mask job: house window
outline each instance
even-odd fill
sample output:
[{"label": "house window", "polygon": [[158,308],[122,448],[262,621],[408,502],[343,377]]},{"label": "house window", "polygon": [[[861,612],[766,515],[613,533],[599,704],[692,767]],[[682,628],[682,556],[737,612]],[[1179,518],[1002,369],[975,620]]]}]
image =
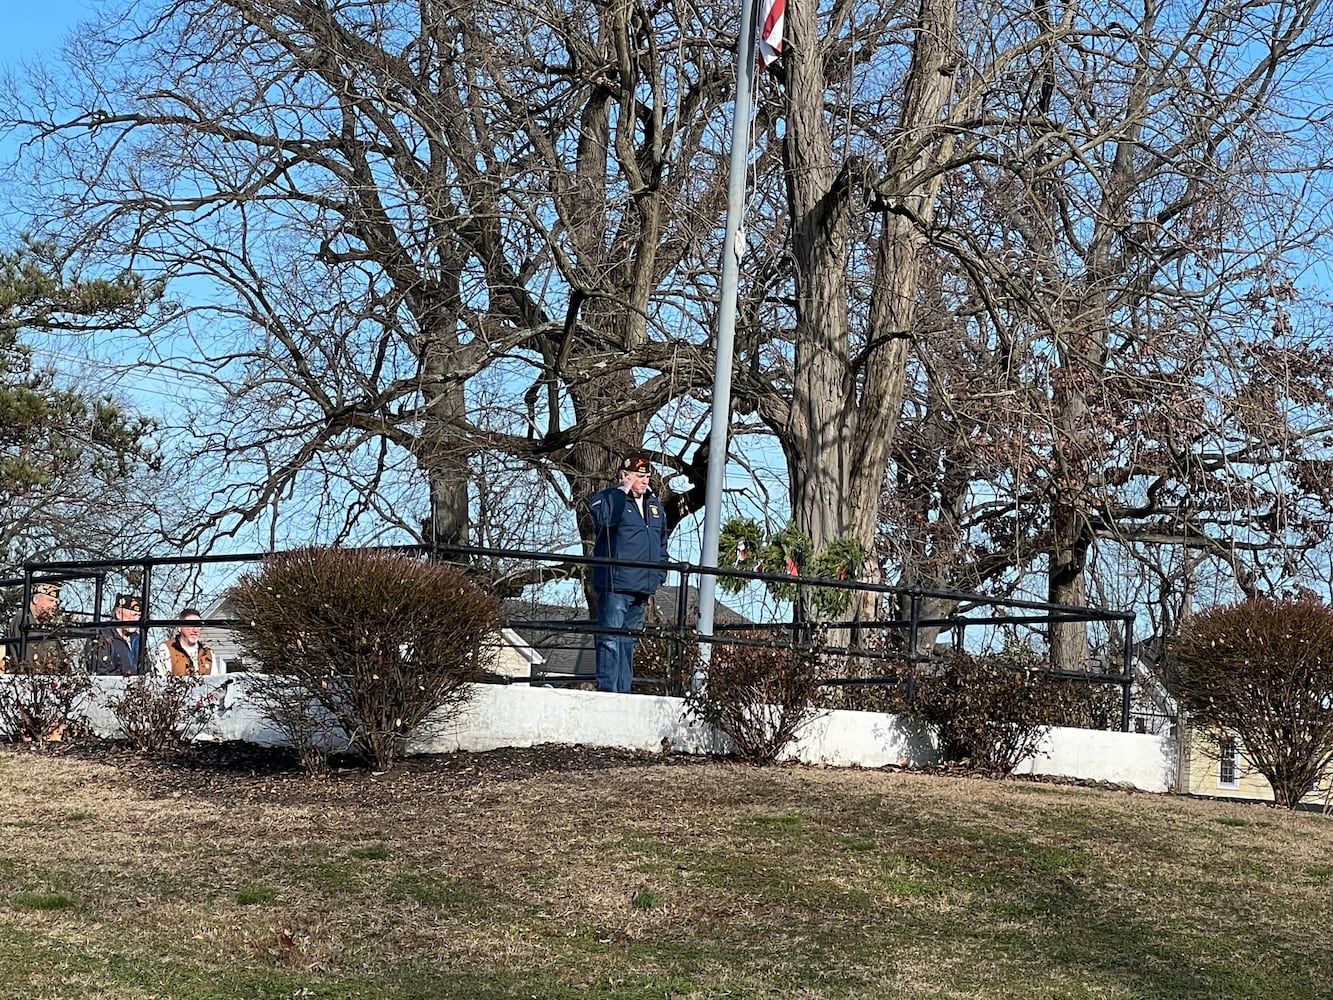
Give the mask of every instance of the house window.
[{"label": "house window", "polygon": [[1220,738],[1219,749],[1218,774],[1218,786],[1224,788],[1235,788],[1239,787],[1238,776],[1238,754],[1235,736],[1224,736]]}]

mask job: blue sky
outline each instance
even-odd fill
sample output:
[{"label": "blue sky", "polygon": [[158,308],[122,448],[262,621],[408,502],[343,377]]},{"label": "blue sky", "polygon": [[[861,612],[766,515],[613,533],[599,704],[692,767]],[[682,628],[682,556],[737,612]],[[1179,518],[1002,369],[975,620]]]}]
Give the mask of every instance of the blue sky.
[{"label": "blue sky", "polygon": [[3,13],[4,30],[0,32],[0,60],[9,65],[55,50],[68,32],[81,21],[89,19],[98,5],[94,0],[0,0],[0,9]]},{"label": "blue sky", "polygon": [[[7,69],[16,69],[26,64],[38,64],[57,61],[62,42],[79,24],[96,18],[99,12],[111,6],[109,0],[0,0],[0,12],[3,16],[4,31],[0,31],[0,65]],[[0,217],[0,237],[8,238],[25,228],[23,218]],[[15,152],[7,139],[0,136],[0,161]],[[145,409],[155,413],[161,407],[155,397],[146,401]]]}]

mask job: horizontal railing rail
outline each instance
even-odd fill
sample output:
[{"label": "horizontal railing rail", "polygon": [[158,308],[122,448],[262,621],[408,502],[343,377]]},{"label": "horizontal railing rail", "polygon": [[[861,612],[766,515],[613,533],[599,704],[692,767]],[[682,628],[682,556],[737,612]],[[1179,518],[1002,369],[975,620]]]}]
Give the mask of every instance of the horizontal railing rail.
[{"label": "horizontal railing rail", "polygon": [[[587,641],[608,633],[658,639],[674,644],[673,654],[683,658],[686,643],[813,648],[816,630],[859,637],[880,636],[894,648],[877,648],[862,642],[820,643],[820,651],[835,657],[853,657],[866,663],[916,664],[935,658],[935,651],[920,649],[923,631],[951,633],[961,649],[968,628],[1009,625],[1030,628],[1073,622],[1119,623],[1123,628],[1120,672],[1043,670],[1052,678],[1092,684],[1118,684],[1121,688],[1121,729],[1129,729],[1131,699],[1134,613],[934,588],[713,567],[680,561],[657,562],[591,556],[578,553],[467,546],[376,546],[458,564],[485,583],[487,570],[482,561],[508,560],[560,568],[566,579],[580,579],[590,567],[661,568],[676,582],[675,607],[664,617],[638,630],[606,628],[590,618],[527,618],[511,614],[507,625],[517,632],[575,636],[584,644],[559,649],[588,651]],[[152,615],[155,571],[165,567],[257,564],[274,555],[268,551],[193,555],[149,555],[133,559],[55,560],[26,562],[22,576],[0,580],[0,590],[21,589],[17,635],[5,635],[0,643],[18,646],[22,657],[27,643],[58,635],[81,637],[113,624],[102,612],[106,577],[112,573],[135,580],[144,613],[132,626],[140,633],[140,656],[145,655],[150,630],[179,627],[185,619]],[[691,588],[705,575],[749,585],[781,584],[804,596],[823,590],[843,590],[892,603],[892,612],[885,617],[816,622],[799,620],[800,601],[783,603],[794,612],[780,621],[718,622],[712,635],[698,634]],[[78,583],[92,581],[92,611],[68,610],[58,630],[44,630],[28,620],[27,610],[36,582]],[[823,683],[833,687],[899,683],[902,676],[886,669],[878,675],[824,677]],[[189,619],[210,629],[244,629],[244,624],[230,618]],[[923,607],[926,601],[954,606],[954,612],[926,614]],[[544,673],[534,664],[527,682],[540,684],[558,672]],[[775,633],[771,639],[756,638],[752,633],[767,629]],[[0,624],[8,632],[9,620]]]}]

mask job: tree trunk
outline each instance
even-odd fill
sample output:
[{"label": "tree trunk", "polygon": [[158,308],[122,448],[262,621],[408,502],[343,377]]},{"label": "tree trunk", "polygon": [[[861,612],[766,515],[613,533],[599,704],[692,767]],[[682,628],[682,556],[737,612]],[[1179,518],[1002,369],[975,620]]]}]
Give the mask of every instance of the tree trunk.
[{"label": "tree trunk", "polygon": [[868,327],[856,357],[849,322],[849,211],[856,184],[865,182],[866,166],[855,159],[836,163],[824,106],[825,83],[816,5],[803,1],[788,5],[786,70],[788,111],[784,153],[793,230],[796,307],[793,395],[787,425],[780,432],[790,474],[792,517],[819,550],[840,536],[851,537],[872,553],[881,490],[902,405],[906,361],[923,238],[920,226],[929,223],[939,182],[928,169],[948,152],[937,130],[951,95],[950,49],[955,10],[947,0],[923,0],[894,150],[875,194],[889,206],[881,210]]},{"label": "tree trunk", "polygon": [[[1055,376],[1056,431],[1054,445],[1056,469],[1051,495],[1051,545],[1048,570],[1048,600],[1054,603],[1082,606],[1086,603],[1086,562],[1092,541],[1085,500],[1090,472],[1087,460],[1089,449],[1086,443],[1088,410],[1082,391],[1073,384],[1087,367],[1087,357],[1082,351],[1067,351]],[[1049,644],[1052,668],[1060,670],[1087,670],[1089,661],[1086,622],[1052,622],[1049,631]]]}]

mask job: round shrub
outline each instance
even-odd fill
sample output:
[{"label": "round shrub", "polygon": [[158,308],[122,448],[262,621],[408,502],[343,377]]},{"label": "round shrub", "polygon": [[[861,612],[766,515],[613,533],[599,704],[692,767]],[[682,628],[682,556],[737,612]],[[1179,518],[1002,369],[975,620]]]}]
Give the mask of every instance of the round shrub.
[{"label": "round shrub", "polygon": [[1270,781],[1277,804],[1293,809],[1333,762],[1333,609],[1318,601],[1257,599],[1208,609],[1188,618],[1170,651],[1168,686],[1197,723],[1239,737],[1245,758]]},{"label": "round shrub", "polygon": [[1001,655],[978,656],[954,651],[943,662],[920,671],[905,708],[906,714],[934,730],[942,760],[994,775],[1007,776],[1019,762],[1035,753],[1055,720],[1066,707],[1067,687],[1057,682],[1026,657],[1011,658]]},{"label": "round shrub", "polygon": [[[503,610],[500,600],[469,581],[459,569],[399,551],[310,547],[273,555],[257,571],[243,575],[228,596],[247,627],[241,632],[240,645],[263,672],[291,682],[265,685],[265,695],[282,698],[284,689],[303,714],[324,713],[344,734],[347,748],[381,771],[401,755],[407,735],[443,721],[470,698],[472,686],[495,660]],[[313,719],[304,732],[322,731],[322,719]],[[291,716],[290,705],[275,714]]]},{"label": "round shrub", "polygon": [[816,701],[821,679],[821,645],[801,646],[775,643],[762,632],[731,637],[733,641],[715,643],[709,659],[704,687],[686,697],[686,714],[722,733],[737,756],[754,764],[770,764],[785,755],[802,730],[821,713]]}]

